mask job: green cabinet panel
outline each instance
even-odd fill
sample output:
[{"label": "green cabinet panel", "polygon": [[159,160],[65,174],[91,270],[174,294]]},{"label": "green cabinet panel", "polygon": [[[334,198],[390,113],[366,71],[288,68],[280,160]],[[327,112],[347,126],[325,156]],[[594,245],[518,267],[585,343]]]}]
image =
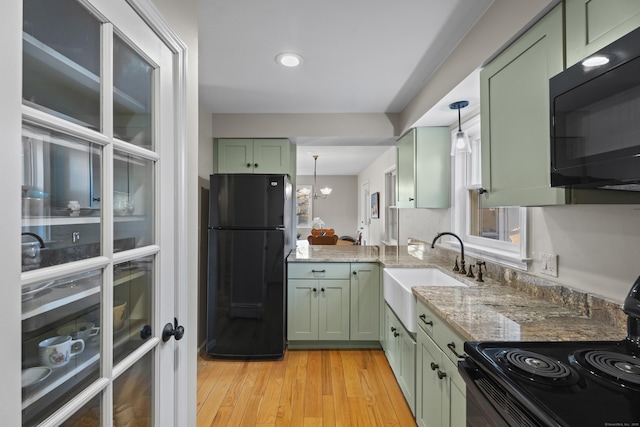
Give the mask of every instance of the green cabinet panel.
[{"label": "green cabinet panel", "polygon": [[640,26],[640,2],[636,0],[565,0],[566,14],[565,18],[566,26],[565,39],[566,47],[567,67],[573,65],[593,53]]},{"label": "green cabinet panel", "polygon": [[378,263],[351,263],[350,303],[351,307],[350,313],[351,321],[350,340],[376,341],[379,337],[380,331],[380,269]]},{"label": "green cabinet panel", "polygon": [[385,354],[402,392],[413,414],[415,414],[415,395],[416,373],[415,369],[416,357],[416,343],[413,336],[409,333],[390,307],[385,303]]},{"label": "green cabinet panel", "polygon": [[287,139],[232,139],[217,139],[217,173],[237,173],[286,174],[295,175],[295,171],[291,172],[291,142]]},{"label": "green cabinet panel", "polygon": [[399,335],[398,328],[398,321],[395,315],[389,306],[385,302],[384,313],[384,326],[385,348],[385,355],[396,377],[400,375],[400,371],[399,370],[401,345],[400,341],[396,339]]},{"label": "green cabinet panel", "polygon": [[349,340],[349,294],[350,282],[347,280],[324,280],[318,281],[319,291],[317,294],[318,304],[318,340]]},{"label": "green cabinet panel", "polygon": [[450,133],[448,127],[420,127],[411,129],[399,139],[396,146],[397,156],[397,199],[396,206],[400,208],[448,208],[450,204]]},{"label": "green cabinet panel", "polygon": [[558,6],[536,24],[481,71],[482,185],[488,191],[483,196],[483,207],[507,206],[552,205],[565,203],[565,190],[550,187],[550,149],[549,96],[548,79],[563,70],[563,58],[562,7]]},{"label": "green cabinet panel", "polygon": [[318,303],[317,298],[318,280],[297,280],[289,280],[287,293],[288,299],[288,313],[287,334],[289,340],[313,340],[318,339]]},{"label": "green cabinet panel", "polygon": [[437,373],[431,366],[442,366],[442,361],[444,357],[441,351],[431,338],[428,337],[424,331],[419,328],[417,335],[416,374],[416,421],[417,425],[423,427],[440,426],[444,426],[443,421],[442,407],[444,391],[444,382],[438,378]]},{"label": "green cabinet panel", "polygon": [[349,280],[319,280],[291,279],[288,283],[288,305],[287,336],[290,341],[300,340],[304,341],[323,340],[349,340]]},{"label": "green cabinet panel", "polygon": [[443,319],[436,315],[423,304],[418,301],[417,306],[417,316],[424,315],[434,325],[418,322],[416,365],[416,421],[419,426],[428,427],[435,425],[445,427],[466,427],[466,386],[457,369],[457,357],[448,347],[452,342],[458,353],[462,353],[462,344],[464,340],[455,333]]}]

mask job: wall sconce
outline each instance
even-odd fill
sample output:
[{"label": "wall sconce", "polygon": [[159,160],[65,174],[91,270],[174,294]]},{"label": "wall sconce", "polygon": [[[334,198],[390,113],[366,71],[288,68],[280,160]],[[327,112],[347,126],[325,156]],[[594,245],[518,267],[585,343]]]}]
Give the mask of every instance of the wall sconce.
[{"label": "wall sconce", "polygon": [[460,110],[468,106],[469,102],[465,100],[455,102],[449,105],[450,109],[458,109],[458,120],[459,128],[451,147],[451,156],[455,156],[457,154],[471,154],[471,147],[469,142],[468,137],[461,129],[461,117]]}]

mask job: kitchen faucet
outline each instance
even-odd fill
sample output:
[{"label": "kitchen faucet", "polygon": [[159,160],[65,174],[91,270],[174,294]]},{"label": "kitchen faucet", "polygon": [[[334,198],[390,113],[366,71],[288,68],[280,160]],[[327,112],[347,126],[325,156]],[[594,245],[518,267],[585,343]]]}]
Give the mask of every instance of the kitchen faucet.
[{"label": "kitchen faucet", "polygon": [[460,244],[461,254],[461,258],[459,274],[465,274],[468,272],[465,270],[464,247],[463,243],[460,237],[454,233],[450,232],[441,232],[436,235],[433,240],[431,245],[431,249],[432,248],[436,247],[434,246],[437,240],[444,235],[450,235],[454,237],[458,240]]}]

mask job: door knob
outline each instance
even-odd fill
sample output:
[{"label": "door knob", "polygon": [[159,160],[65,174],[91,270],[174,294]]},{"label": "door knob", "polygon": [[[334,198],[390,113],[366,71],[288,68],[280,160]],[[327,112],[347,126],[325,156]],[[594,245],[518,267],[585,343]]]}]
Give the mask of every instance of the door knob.
[{"label": "door knob", "polygon": [[150,337],[151,337],[152,333],[152,330],[150,326],[148,325],[144,325],[140,330],[140,335],[141,339],[145,340]]},{"label": "door knob", "polygon": [[179,326],[177,318],[174,318],[174,324],[167,323],[163,329],[162,338],[163,342],[167,342],[172,336],[177,340],[181,340],[184,335],[184,330],[183,326]]}]

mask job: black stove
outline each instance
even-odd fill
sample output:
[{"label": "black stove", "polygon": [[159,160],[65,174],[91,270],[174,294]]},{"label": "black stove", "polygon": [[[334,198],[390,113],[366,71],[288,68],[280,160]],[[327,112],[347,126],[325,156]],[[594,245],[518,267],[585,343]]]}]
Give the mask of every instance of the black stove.
[{"label": "black stove", "polygon": [[523,426],[530,427],[551,426],[580,427],[640,426],[640,283],[639,277],[624,303],[623,309],[628,315],[628,336],[620,341],[552,342],[465,342],[466,358],[459,363],[459,370],[467,384],[467,425],[475,427]]}]

